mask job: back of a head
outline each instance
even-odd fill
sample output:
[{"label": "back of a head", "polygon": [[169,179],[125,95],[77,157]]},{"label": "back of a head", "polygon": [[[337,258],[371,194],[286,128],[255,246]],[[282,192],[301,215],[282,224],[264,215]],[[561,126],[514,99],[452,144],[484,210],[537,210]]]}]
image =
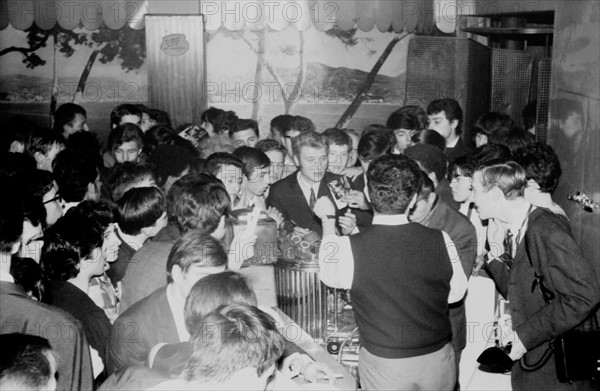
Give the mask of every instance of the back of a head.
[{"label": "back of a head", "polygon": [[404,150],[404,155],[418,162],[423,170],[424,171],[429,174],[434,173],[437,180],[439,182],[444,178],[447,170],[447,159],[443,151],[433,145],[425,144],[416,144]]},{"label": "back of a head", "polygon": [[411,136],[411,141],[416,144],[417,143],[427,144],[432,145],[438,148],[442,151],[445,151],[446,147],[446,139],[439,133],[434,130],[428,129],[424,129],[418,131]]},{"label": "back of a head", "polygon": [[557,186],[562,172],[559,159],[554,150],[551,146],[539,142],[518,150],[514,156],[514,160],[522,166],[526,173],[527,180],[533,179],[539,186],[541,192],[548,193],[553,193]]},{"label": "back of a head", "polygon": [[494,161],[499,162],[508,162],[512,157],[511,151],[506,146],[498,144],[485,144],[474,151],[471,157],[473,167],[475,168],[479,166],[484,165],[488,162]]},{"label": "back of a head", "polygon": [[21,257],[13,256],[11,261],[10,272],[11,275],[14,279],[15,284],[19,285],[28,295],[38,301],[42,302],[45,288],[44,285],[44,278],[41,266],[34,259],[26,257]]},{"label": "back of a head", "polygon": [[191,167],[194,162],[194,157],[185,149],[176,145],[159,145],[153,152],[149,159],[149,163],[153,164],[161,187],[163,186],[169,177],[176,177],[181,175],[187,168]]},{"label": "back of a head", "polygon": [[202,278],[194,284],[186,300],[185,309],[185,317],[186,327],[189,333],[193,334],[196,328],[203,316],[215,310],[222,305],[237,304],[243,304],[253,306],[257,306],[257,300],[254,292],[247,282],[245,277],[238,273],[231,271],[223,272],[209,275]]},{"label": "back of a head", "polygon": [[225,267],[227,260],[227,255],[220,241],[213,237],[208,233],[197,230],[190,230],[177,240],[171,249],[167,261],[166,272],[167,270],[167,279],[169,283],[173,281],[172,272],[174,266],[178,266],[184,274],[192,267]]},{"label": "back of a head", "polygon": [[420,106],[405,106],[393,112],[388,118],[386,123],[387,127],[393,130],[399,129],[412,130],[421,130],[425,128],[427,124],[427,114]]},{"label": "back of a head", "polygon": [[238,119],[235,123],[233,127],[228,130],[229,137],[233,137],[234,133],[249,129],[253,130],[257,137],[261,136],[259,135],[259,129],[257,121],[250,119]]},{"label": "back of a head", "polygon": [[473,134],[481,133],[489,138],[503,128],[508,128],[513,125],[513,120],[508,114],[499,112],[487,112],[489,113],[482,114],[477,120],[474,125]]},{"label": "back of a head", "polygon": [[381,125],[368,125],[362,134],[358,144],[358,156],[364,161],[371,161],[376,158],[390,153],[395,143],[395,139],[391,129]]},{"label": "back of a head", "polygon": [[220,307],[204,317],[192,335],[190,342],[193,346],[193,354],[186,366],[183,375],[186,380],[207,383],[225,383],[234,375],[245,369],[251,368],[255,369],[258,376],[262,376],[267,370],[273,366],[283,353],[284,345],[283,337],[277,330],[275,322],[270,316],[253,306],[241,305],[229,305]]},{"label": "back of a head", "polygon": [[48,340],[38,336],[13,333],[15,334],[4,334],[0,335],[0,344],[2,347],[2,353],[0,356],[0,389],[5,390],[52,390],[56,389],[56,382],[55,375],[57,368],[56,358],[53,355],[52,348]]},{"label": "back of a head", "polygon": [[308,132],[314,132],[316,129],[314,123],[308,118],[301,116],[294,116],[287,124],[287,126],[283,130],[284,135],[289,131],[296,131],[300,133],[300,134]]},{"label": "back of a head", "polygon": [[67,149],[76,150],[80,151],[96,158],[96,159],[100,159],[101,155],[102,146],[98,138],[97,134],[93,132],[83,131],[77,131],[69,136],[67,140],[66,145]]},{"label": "back of a head", "polygon": [[431,101],[427,108],[427,114],[431,115],[439,113],[443,111],[445,113],[446,119],[451,122],[458,119],[458,124],[456,128],[456,134],[460,135],[462,130],[461,130],[463,119],[463,113],[462,109],[457,101],[453,99],[446,98]]},{"label": "back of a head", "polygon": [[88,190],[88,184],[94,184],[98,176],[97,162],[94,156],[91,156],[83,151],[69,149],[65,149],[59,153],[53,162],[53,173],[63,199],[67,202],[78,202],[83,200]]},{"label": "back of a head", "polygon": [[180,196],[174,208],[175,217],[179,227],[182,232],[186,232],[190,230],[200,230],[206,233],[212,233],[217,227],[222,217],[228,215],[230,211],[230,198],[222,182],[213,177],[210,181],[195,180],[185,184],[182,188]]},{"label": "back of a head", "polygon": [[150,119],[154,121],[157,125],[162,125],[170,127],[171,125],[171,120],[169,114],[165,111],[157,109],[149,109],[148,111],[148,115]]},{"label": "back of a head", "polygon": [[307,131],[297,136],[292,139],[292,147],[294,156],[300,156],[301,149],[305,147],[317,149],[328,148],[328,145],[325,138],[320,134],[314,131]]},{"label": "back of a head", "polygon": [[239,117],[232,111],[226,111],[216,108],[212,107],[203,112],[201,118],[203,122],[207,122],[211,124],[215,133],[218,134],[228,133],[232,129],[234,128],[235,124]]},{"label": "back of a head", "polygon": [[276,131],[282,134],[287,127],[289,123],[294,117],[294,116],[287,114],[282,114],[284,115],[279,115],[275,117],[271,120],[270,125],[271,129]]},{"label": "back of a head", "polygon": [[512,126],[507,128],[501,128],[489,138],[489,143],[500,144],[506,146],[510,151],[513,155],[518,149],[523,148],[532,143],[533,143],[533,136],[522,128],[516,126]]},{"label": "back of a head", "polygon": [[367,181],[369,193],[374,210],[379,213],[386,214],[405,214],[413,197],[417,192],[420,186],[422,177],[421,170],[416,162],[406,156],[389,154],[382,156],[372,161],[367,172]]},{"label": "back of a head", "polygon": [[141,187],[131,189],[126,192],[117,203],[117,207],[116,220],[119,224],[119,228],[127,235],[137,235],[141,233],[142,229],[153,226],[156,222],[166,211],[166,199],[161,190],[156,187]]},{"label": "back of a head", "polygon": [[236,156],[232,154],[223,152],[215,152],[209,156],[205,163],[204,167],[204,171],[209,174],[216,176],[223,172],[225,166],[232,166],[240,168],[240,170],[244,171],[244,163]]},{"label": "back of a head", "polygon": [[271,139],[263,139],[258,142],[255,147],[259,150],[265,153],[268,152],[274,151],[278,151],[284,154],[284,157],[286,153],[287,153],[284,146],[279,142],[275,140]]},{"label": "back of a head", "polygon": [[112,200],[116,202],[129,190],[136,187],[140,187],[142,184],[149,186],[158,183],[153,167],[149,164],[137,162],[125,162],[114,167],[112,173],[108,179],[109,187],[113,189],[111,194]]},{"label": "back of a head", "polygon": [[151,154],[156,147],[161,144],[166,144],[170,143],[170,140],[177,136],[175,130],[170,127],[166,125],[161,124],[159,125],[154,125],[144,133],[144,151],[147,155],[151,155]]}]

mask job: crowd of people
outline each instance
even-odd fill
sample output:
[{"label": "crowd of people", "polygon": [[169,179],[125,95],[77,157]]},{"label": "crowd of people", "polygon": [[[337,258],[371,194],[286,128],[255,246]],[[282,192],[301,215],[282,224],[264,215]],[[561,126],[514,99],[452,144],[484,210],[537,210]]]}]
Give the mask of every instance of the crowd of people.
[{"label": "crowd of people", "polygon": [[[499,345],[508,346],[511,360],[537,361],[555,337],[592,320],[600,302],[598,271],[583,257],[571,233],[568,216],[551,197],[561,175],[559,160],[551,146],[536,142],[532,133],[516,126],[507,114],[492,112],[480,116],[471,132],[473,141],[462,136],[463,112],[457,100],[440,98],[426,107],[404,106],[366,129],[317,129],[309,117],[286,115],[275,116],[270,124],[269,137],[263,139],[256,120],[239,118],[234,112],[211,107],[202,114],[202,123],[173,126],[167,112],[125,103],[113,108],[106,147],[88,126],[86,109],[70,102],[56,109],[53,129],[40,129],[25,117],[12,117],[0,131],[0,197],[0,320],[2,345],[0,383],[2,389],[114,390],[119,389],[258,389],[290,387],[284,382],[299,373],[309,381],[335,377],[330,367],[315,361],[282,334],[282,321],[271,308],[259,306],[251,288],[238,271],[254,255],[255,233],[234,231],[230,212],[255,209],[301,236],[314,233],[322,239],[319,255],[320,278],[327,286],[348,290],[360,335],[359,382],[362,389],[459,390],[458,367],[468,339],[465,305],[469,277],[476,275],[492,278],[502,299],[510,301],[511,328],[503,330]],[[512,365],[512,385],[514,390],[561,389],[551,361],[536,372]],[[584,389],[593,387],[591,378],[575,382]],[[553,293],[553,301],[544,301],[541,291]]]}]

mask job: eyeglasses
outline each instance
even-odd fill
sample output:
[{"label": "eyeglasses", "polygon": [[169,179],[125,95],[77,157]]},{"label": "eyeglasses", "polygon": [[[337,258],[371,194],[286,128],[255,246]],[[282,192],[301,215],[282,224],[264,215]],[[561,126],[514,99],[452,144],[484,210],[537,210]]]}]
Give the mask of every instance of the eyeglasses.
[{"label": "eyeglasses", "polygon": [[62,200],[62,196],[58,193],[54,197],[48,200],[43,202],[43,205],[53,202],[57,201],[61,201]]}]

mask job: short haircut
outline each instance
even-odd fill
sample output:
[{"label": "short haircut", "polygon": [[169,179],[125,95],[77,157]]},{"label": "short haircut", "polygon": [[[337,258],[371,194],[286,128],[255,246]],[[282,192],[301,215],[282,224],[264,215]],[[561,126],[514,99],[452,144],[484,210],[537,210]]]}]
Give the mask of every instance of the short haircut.
[{"label": "short haircut", "polygon": [[222,217],[228,215],[230,211],[230,200],[227,192],[222,182],[216,178],[209,175],[202,179],[196,179],[184,184],[179,197],[174,208],[175,217],[180,230],[184,232],[191,230],[200,230],[209,234],[213,232],[217,227]]},{"label": "short haircut", "polygon": [[102,230],[105,230],[109,225],[115,221],[115,212],[113,204],[103,201],[93,201],[87,200],[80,203],[67,211],[67,214],[78,216],[88,219],[93,223],[99,225]]},{"label": "short haircut", "polygon": [[266,168],[270,166],[271,162],[267,155],[263,152],[255,148],[243,146],[236,149],[233,153],[243,164],[243,173],[246,177],[246,178],[250,179],[254,173],[256,169]]},{"label": "short haircut", "polygon": [[413,197],[417,192],[420,186],[422,179],[421,170],[416,162],[406,156],[400,155],[384,155],[371,162],[367,171],[367,181],[369,193],[374,210],[383,214],[403,214],[407,212],[407,209]]},{"label": "short haircut", "polygon": [[63,136],[57,133],[39,130],[31,134],[27,142],[26,149],[32,156],[37,152],[45,155],[55,146],[64,146],[66,142]]},{"label": "short haircut", "polygon": [[222,305],[235,304],[244,304],[253,306],[257,306],[257,300],[254,292],[248,284],[245,277],[238,273],[231,271],[226,271],[209,275],[202,278],[194,284],[186,300],[185,307],[185,322],[188,333],[193,334],[196,328],[203,316],[215,310]]},{"label": "short haircut", "polygon": [[291,119],[290,119],[286,126],[283,130],[283,135],[285,136],[287,132],[292,131],[297,131],[301,133],[311,132],[315,132],[316,130],[314,123],[308,118],[301,116],[295,116]]},{"label": "short haircut", "polygon": [[426,172],[422,171],[421,170],[422,179],[420,187],[419,187],[417,200],[423,200],[429,198],[430,195],[435,192],[434,182],[430,179]]},{"label": "short haircut", "polygon": [[98,176],[98,171],[96,157],[85,153],[84,151],[80,151],[69,149],[65,149],[59,153],[53,162],[53,173],[59,188],[62,198],[67,202],[78,202],[83,200],[88,188],[88,184],[94,183]]},{"label": "short haircut", "polygon": [[285,158],[286,153],[287,153],[285,148],[282,144],[275,140],[271,139],[264,139],[259,141],[258,142],[255,147],[259,150],[265,153],[273,151],[277,151],[282,153]]},{"label": "short haircut", "polygon": [[357,152],[359,157],[364,161],[371,161],[378,157],[391,153],[393,147],[396,143],[392,130],[382,125],[368,125],[362,134],[358,144],[358,148]]},{"label": "short haircut", "polygon": [[422,170],[429,174],[434,173],[437,180],[439,182],[443,180],[447,171],[447,158],[443,151],[433,145],[425,144],[416,144],[404,150],[404,155],[420,163]]},{"label": "short haircut", "polygon": [[148,109],[147,113],[150,119],[160,125],[165,125],[170,127],[171,125],[171,120],[169,114],[165,111],[157,109]]},{"label": "short haircut", "polygon": [[201,116],[201,121],[210,123],[213,126],[214,132],[218,134],[227,133],[234,128],[235,124],[239,117],[232,111],[226,111],[214,107],[210,107],[210,108],[203,112]]},{"label": "short haircut", "polygon": [[499,112],[487,112],[489,113],[482,114],[476,121],[473,128],[473,132],[475,135],[479,133],[483,134],[489,138],[494,134],[501,128],[507,128],[513,125],[513,121],[511,117],[507,114]]},{"label": "short haircut", "polygon": [[153,167],[149,164],[137,162],[125,162],[115,166],[109,178],[109,186],[113,189],[111,194],[112,198],[116,203],[127,191],[137,186],[138,184],[147,179],[152,179],[156,183],[158,183]]},{"label": "short haircut", "polygon": [[46,210],[44,206],[42,201],[42,197],[31,194],[26,193],[21,190],[20,195],[18,200],[22,206],[24,220],[29,221],[33,226],[37,226],[41,224],[45,226],[46,216]]},{"label": "short haircut", "polygon": [[97,160],[101,160],[101,154],[102,146],[98,138],[97,134],[93,132],[83,131],[77,131],[69,136],[66,142],[66,148],[68,149],[80,151],[89,155],[90,155],[90,158],[94,158]]},{"label": "short haircut", "polygon": [[499,162],[506,163],[512,159],[512,155],[510,150],[506,146],[498,144],[488,144],[476,148],[471,157],[473,169],[477,168],[479,166],[487,164],[489,162]]},{"label": "short haircut", "polygon": [[271,120],[270,125],[271,130],[275,129],[275,131],[280,133],[283,134],[285,129],[287,128],[288,124],[293,118],[294,116],[287,114],[282,114],[284,115],[279,115],[275,117]]},{"label": "short haircut", "polygon": [[41,265],[46,278],[50,280],[66,281],[77,276],[80,270],[80,262],[93,256],[93,250],[101,247],[104,239],[104,228],[90,218],[87,218],[78,213],[73,213],[70,209],[66,215],[61,218],[51,227],[45,232],[44,239],[44,244],[41,257]]},{"label": "short haircut", "polygon": [[478,167],[476,171],[481,171],[482,175],[482,186],[488,191],[494,187],[498,187],[508,200],[513,200],[524,195],[524,191],[527,185],[527,180],[525,170],[517,163],[513,161],[508,161],[510,162],[495,164],[492,162],[487,165]]},{"label": "short haircut", "polygon": [[127,142],[135,141],[138,147],[141,151],[144,146],[144,135],[141,129],[138,125],[130,123],[124,123],[126,124],[119,125],[110,132],[108,140],[108,150],[113,151],[123,144]]},{"label": "short haircut", "polygon": [[134,104],[122,104],[115,107],[111,112],[110,116],[111,128],[114,127],[119,126],[122,118],[127,115],[133,115],[138,116],[142,119],[142,110]]},{"label": "short haircut", "polygon": [[330,128],[325,130],[322,134],[325,138],[329,146],[333,145],[346,146],[348,147],[348,151],[352,151],[353,147],[352,139],[344,130],[336,128]]},{"label": "short haircut", "polygon": [[51,363],[47,355],[52,355],[52,348],[48,340],[39,336],[15,333],[0,335],[0,343],[2,347],[2,355],[0,355],[0,388],[5,389],[8,384],[12,387],[19,385],[19,389],[36,390],[46,389],[48,383],[54,375]]},{"label": "short haircut", "polygon": [[448,175],[447,180],[451,181],[454,175],[458,175],[459,174],[466,177],[472,178],[475,169],[475,165],[474,161],[470,155],[466,155],[458,158],[452,163],[449,164],[448,171]]},{"label": "short haircut", "polygon": [[521,128],[516,126],[513,126],[508,128],[501,128],[488,139],[489,143],[505,145],[510,150],[511,154],[515,154],[518,149],[523,148],[532,143],[533,143],[533,135]]},{"label": "short haircut", "polygon": [[553,193],[557,186],[562,172],[559,159],[552,147],[548,145],[540,143],[535,143],[517,151],[514,157],[515,161],[521,165],[525,171],[527,180],[533,179],[539,186],[541,192],[549,193]]},{"label": "short haircut", "polygon": [[19,285],[24,291],[40,302],[42,302],[45,288],[44,285],[44,276],[40,265],[31,258],[13,256],[12,259],[10,269],[10,275],[14,278],[15,284]]},{"label": "short haircut", "polygon": [[241,131],[249,129],[253,130],[257,137],[259,137],[259,129],[257,121],[256,121],[252,119],[238,119],[235,123],[234,127],[230,128],[228,132],[229,136],[229,137],[233,137],[234,134]]},{"label": "short haircut", "polygon": [[292,139],[292,149],[295,156],[300,156],[301,149],[304,147],[308,147],[318,149],[324,148],[328,150],[328,145],[324,137],[320,134],[314,131],[307,131],[297,136]]},{"label": "short haircut", "polygon": [[144,152],[149,156],[158,145],[171,143],[171,140],[175,138],[177,135],[174,129],[169,126],[162,124],[158,124],[153,126],[145,132],[143,137],[144,145]]},{"label": "short haircut", "polygon": [[411,141],[416,144],[416,143],[420,143],[432,145],[438,148],[442,151],[445,151],[446,147],[446,139],[439,133],[434,130],[428,129],[423,129],[418,131],[411,136]]},{"label": "short haircut", "polygon": [[399,129],[416,130],[421,130],[425,128],[427,124],[427,115],[424,109],[418,106],[405,106],[393,112],[388,118],[386,123],[387,127],[393,130]]},{"label": "short haircut", "polygon": [[191,168],[194,163],[194,156],[186,149],[177,145],[159,145],[149,157],[148,162],[154,166],[157,175],[158,183],[161,187],[165,184],[169,177],[179,177],[186,169]]},{"label": "short haircut", "polygon": [[179,266],[183,273],[187,273],[191,266],[200,267],[217,267],[226,265],[227,261],[227,255],[221,243],[209,234],[196,230],[190,230],[176,241],[169,254],[166,267],[167,275],[167,279],[169,283],[173,282],[172,271],[174,266]]},{"label": "short haircut", "polygon": [[155,187],[142,187],[128,190],[117,203],[117,209],[116,220],[119,224],[119,228],[127,235],[136,235],[140,234],[142,229],[153,226],[156,222],[166,211],[166,199],[161,190]]},{"label": "short haircut", "polygon": [[427,108],[427,114],[431,115],[439,113],[443,111],[445,114],[446,118],[449,122],[458,121],[456,128],[456,134],[460,135],[462,131],[461,129],[463,120],[463,112],[459,104],[456,100],[447,98],[432,101]]},{"label": "short haircut", "polygon": [[216,176],[222,172],[224,166],[229,165],[239,168],[243,173],[244,169],[244,163],[237,157],[232,154],[224,152],[215,152],[209,156],[205,163],[204,167],[204,171],[209,174]]},{"label": "short haircut", "polygon": [[[5,253],[9,253],[12,249],[13,245],[18,242],[22,233],[23,225],[23,213],[22,208],[14,192],[1,191],[0,194],[0,252]],[[12,185],[7,177],[3,175],[0,175],[0,183],[2,183],[4,188],[8,188]]]},{"label": "short haircut", "polygon": [[54,128],[56,132],[62,134],[64,125],[68,125],[72,126],[77,114],[80,114],[87,118],[87,113],[85,109],[81,106],[73,103],[65,103],[60,106],[56,110],[54,114]]},{"label": "short haircut", "polygon": [[268,369],[274,365],[284,352],[284,339],[278,331],[274,320],[255,306],[239,305],[222,306],[204,317],[192,335],[190,341],[194,347],[191,359],[187,363],[183,373],[184,378],[189,381],[214,382],[221,383],[226,381],[234,374],[246,368],[255,368],[258,376],[262,376]]}]

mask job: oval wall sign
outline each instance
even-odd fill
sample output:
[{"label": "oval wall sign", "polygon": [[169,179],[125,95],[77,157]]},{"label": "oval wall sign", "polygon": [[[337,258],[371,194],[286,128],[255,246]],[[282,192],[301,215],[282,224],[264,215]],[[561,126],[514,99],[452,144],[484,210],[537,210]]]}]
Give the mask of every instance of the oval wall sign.
[{"label": "oval wall sign", "polygon": [[171,35],[164,36],[161,45],[161,51],[170,56],[179,56],[185,54],[189,49],[189,43],[186,39],[185,34],[169,34]]}]

